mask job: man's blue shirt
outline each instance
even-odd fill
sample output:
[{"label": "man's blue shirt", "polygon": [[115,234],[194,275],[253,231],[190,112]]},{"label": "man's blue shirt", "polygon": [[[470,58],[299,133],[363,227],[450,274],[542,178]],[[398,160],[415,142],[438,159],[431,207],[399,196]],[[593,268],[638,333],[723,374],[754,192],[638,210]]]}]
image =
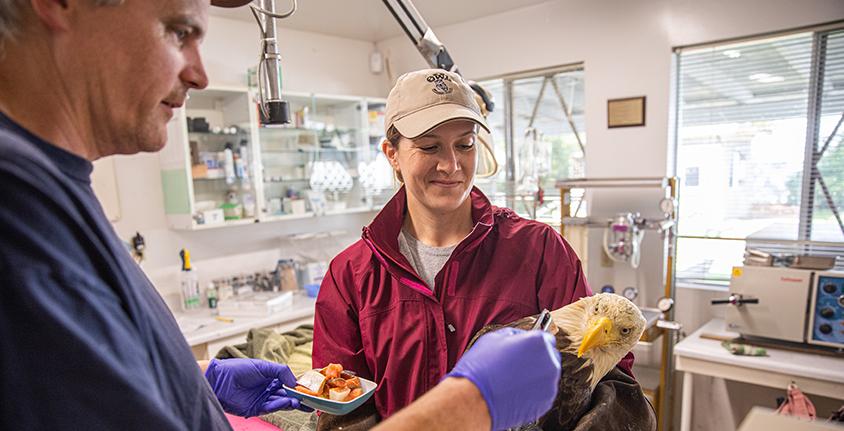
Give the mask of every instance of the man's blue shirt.
[{"label": "man's blue shirt", "polygon": [[230,429],[220,406],[197,365],[170,311],[114,232],[90,186],[91,163],[42,140],[0,113],[0,349],[0,429],[169,430],[205,430]]}]

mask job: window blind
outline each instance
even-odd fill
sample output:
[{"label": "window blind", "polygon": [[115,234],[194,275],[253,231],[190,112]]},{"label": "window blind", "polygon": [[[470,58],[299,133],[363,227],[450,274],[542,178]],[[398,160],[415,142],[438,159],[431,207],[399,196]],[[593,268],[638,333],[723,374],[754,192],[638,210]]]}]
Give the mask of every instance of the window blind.
[{"label": "window blind", "polygon": [[[679,50],[677,54],[676,170],[682,181],[678,249],[678,278],[689,282],[727,284],[732,266],[741,265],[745,246],[752,246],[776,253],[812,253],[844,255],[844,227],[839,225],[837,215],[844,198],[844,125],[840,125],[844,108],[844,31],[823,33],[801,33],[750,41]],[[824,247],[811,246],[811,241],[824,242]]]}]

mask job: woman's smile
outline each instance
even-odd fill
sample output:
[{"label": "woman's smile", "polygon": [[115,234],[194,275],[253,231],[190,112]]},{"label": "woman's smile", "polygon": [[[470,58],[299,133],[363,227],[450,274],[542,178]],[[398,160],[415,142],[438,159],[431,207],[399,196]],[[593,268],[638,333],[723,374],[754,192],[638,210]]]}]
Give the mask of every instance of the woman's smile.
[{"label": "woman's smile", "polygon": [[463,184],[463,181],[457,180],[431,180],[430,183],[435,186],[446,188],[454,188],[458,187]]}]

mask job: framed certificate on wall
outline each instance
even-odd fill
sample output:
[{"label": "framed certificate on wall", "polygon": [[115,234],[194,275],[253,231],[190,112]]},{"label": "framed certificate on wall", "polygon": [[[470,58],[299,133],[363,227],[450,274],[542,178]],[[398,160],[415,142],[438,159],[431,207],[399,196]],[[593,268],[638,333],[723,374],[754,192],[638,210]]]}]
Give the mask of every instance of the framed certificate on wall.
[{"label": "framed certificate on wall", "polygon": [[607,101],[608,123],[608,128],[645,126],[645,116],[646,96],[635,97],[618,99],[612,99]]}]

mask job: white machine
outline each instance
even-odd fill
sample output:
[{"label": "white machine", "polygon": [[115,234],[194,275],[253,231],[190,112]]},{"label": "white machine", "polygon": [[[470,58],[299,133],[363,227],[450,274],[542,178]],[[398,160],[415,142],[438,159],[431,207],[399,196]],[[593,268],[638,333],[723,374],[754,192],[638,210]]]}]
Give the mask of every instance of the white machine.
[{"label": "white machine", "polygon": [[726,321],[729,328],[744,335],[840,348],[844,348],[844,273],[838,272],[772,267],[745,266],[733,268],[730,286],[730,296],[726,299],[713,300],[712,304],[727,304]]}]

